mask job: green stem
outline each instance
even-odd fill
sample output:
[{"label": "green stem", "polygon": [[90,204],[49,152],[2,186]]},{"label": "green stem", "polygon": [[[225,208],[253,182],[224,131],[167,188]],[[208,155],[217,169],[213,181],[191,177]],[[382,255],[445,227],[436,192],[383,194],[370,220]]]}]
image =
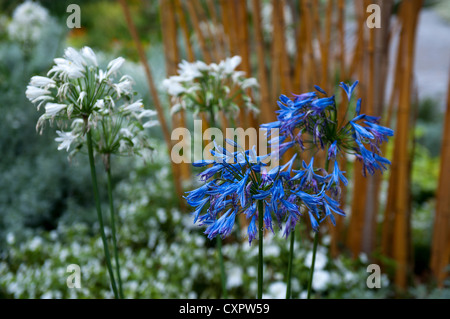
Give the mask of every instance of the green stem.
[{"label": "green stem", "polygon": [[240,216],[236,216],[236,220],[235,218],[236,224],[235,233],[236,239],[239,243],[241,242],[241,238],[240,234],[241,230],[241,223],[239,217]]},{"label": "green stem", "polygon": [[[228,299],[227,292],[226,283],[227,281],[224,264],[224,260],[222,250],[222,240],[220,236],[220,235],[216,237],[217,239],[217,250],[219,258],[219,265],[220,269],[221,277],[222,295],[224,299]],[[213,109],[212,111],[212,107],[209,111],[210,117],[210,123],[211,127],[216,127],[215,119]]]},{"label": "green stem", "polygon": [[[312,262],[310,270],[310,276],[308,284],[307,297],[307,299],[310,299],[311,293],[312,282],[314,273],[315,261],[318,243],[319,233],[318,229],[315,233],[314,240],[313,253]],[[328,152],[325,153],[326,157],[325,168],[328,174],[329,164]]]},{"label": "green stem", "polygon": [[264,223],[263,219],[264,215],[263,210],[263,201],[261,200],[259,201],[258,202],[258,221],[259,243],[258,265],[258,299],[262,299],[263,289],[263,239]]},{"label": "green stem", "polygon": [[295,233],[295,229],[296,228],[292,229],[290,236],[290,247],[289,258],[288,269],[287,280],[286,295],[286,299],[290,299],[291,297],[291,279],[292,273],[293,253],[294,249]]},{"label": "green stem", "polygon": [[221,276],[222,296],[225,300],[226,299],[228,298],[227,294],[226,281],[227,281],[226,276],[224,264],[224,260],[222,250],[222,240],[219,234],[216,238],[217,238],[217,248],[219,259],[219,263]]},{"label": "green stem", "polygon": [[121,299],[125,298],[124,297],[122,285],[122,281],[120,271],[119,255],[117,245],[116,231],[115,220],[115,214],[112,191],[112,187],[111,168],[110,160],[108,157],[108,164],[106,168],[107,174],[108,194],[110,210],[110,214],[112,234],[114,253],[115,262],[116,266],[116,275],[118,280],[119,294]]},{"label": "green stem", "polygon": [[94,197],[96,205],[97,214],[100,226],[100,230],[107,266],[108,272],[110,277],[111,283],[112,288],[116,299],[120,298],[119,297],[113,272],[112,268],[110,255],[106,237],[104,229],[104,226],[99,197],[98,186],[94,159],[92,141],[92,137],[90,129],[87,133],[87,142],[89,158],[93,188]]},{"label": "green stem", "polygon": [[314,242],[313,253],[312,262],[310,272],[310,276],[308,284],[307,297],[307,299],[310,299],[312,283],[313,279],[315,263],[316,254],[318,243],[319,231],[315,232]]}]

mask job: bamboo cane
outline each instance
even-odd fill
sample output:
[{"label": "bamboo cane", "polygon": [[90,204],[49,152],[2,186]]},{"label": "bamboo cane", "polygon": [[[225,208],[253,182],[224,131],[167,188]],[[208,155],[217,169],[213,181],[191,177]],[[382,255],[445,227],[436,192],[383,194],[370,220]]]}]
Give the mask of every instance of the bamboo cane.
[{"label": "bamboo cane", "polygon": [[[177,41],[177,28],[175,4],[173,0],[160,0],[160,11],[163,39],[163,44],[165,49],[166,71],[167,75],[175,75],[177,71],[177,65],[179,61],[179,53]],[[178,176],[181,174],[181,179],[186,180],[190,178],[190,166],[187,162],[173,165],[176,170],[175,175]],[[184,111],[182,110],[172,116],[172,127],[176,128],[179,127],[186,127]]]},{"label": "bamboo cane", "polygon": [[394,243],[393,256],[396,262],[395,283],[400,289],[405,289],[407,284],[408,270],[408,263],[410,251],[410,247],[407,240],[410,224],[408,208],[409,204],[410,196],[408,185],[409,173],[409,158],[410,124],[410,109],[413,60],[414,58],[415,26],[417,21],[417,17],[422,1],[411,1],[401,3],[405,8],[404,20],[405,30],[405,47],[403,80],[401,88],[399,106],[397,117],[397,126],[395,146],[398,150],[397,157],[393,159],[397,164],[396,178],[395,205],[394,234],[393,239]]},{"label": "bamboo cane", "polygon": [[443,287],[445,278],[448,277],[448,273],[445,269],[450,262],[450,189],[450,102],[450,71],[449,76],[447,95],[447,107],[445,115],[443,137],[441,151],[440,175],[436,199],[436,210],[433,230],[433,234],[431,252],[431,260],[430,265],[434,275],[438,282],[439,287]]},{"label": "bamboo cane", "polygon": [[[172,144],[170,132],[165,119],[164,113],[153,78],[144,50],[141,44],[137,30],[132,20],[130,12],[126,0],[119,0],[127,23],[127,26],[132,37],[139,55],[140,61],[144,67],[145,73],[147,79],[149,90],[152,96],[154,104],[163,134],[164,139],[166,143],[170,157],[171,148]],[[174,180],[176,191],[179,199],[182,195],[182,189],[180,180],[175,176],[176,168],[172,161],[172,168],[174,175]],[[180,201],[181,207],[184,207],[184,202]]]},{"label": "bamboo cane", "polygon": [[261,101],[261,120],[265,123],[275,120],[275,114],[272,110],[270,106],[270,97],[268,83],[268,78],[266,65],[265,60],[264,44],[262,27],[261,20],[261,0],[252,0],[254,30],[256,51],[257,55],[258,63],[258,78],[260,87]]},{"label": "bamboo cane", "polygon": [[202,53],[204,61],[208,64],[212,62],[212,58],[209,50],[204,36],[200,26],[200,21],[196,8],[196,1],[184,1],[185,5],[186,3],[187,10],[191,19],[192,24],[194,28]]},{"label": "bamboo cane", "polygon": [[278,9],[279,7],[276,0],[274,0],[270,3],[272,3],[272,36],[271,57],[270,74],[270,80],[271,82],[270,87],[270,91],[271,101],[276,101],[280,92],[280,80],[278,76],[281,63],[281,48],[280,31],[277,30],[278,25],[275,21],[276,17],[281,14]]},{"label": "bamboo cane", "polygon": [[181,0],[174,0],[174,8],[176,12],[178,22],[182,31],[186,47],[187,57],[187,58],[189,62],[193,62],[195,59],[194,52],[193,50],[191,41],[190,41],[188,24],[185,16],[183,13],[182,7]]},{"label": "bamboo cane", "polygon": [[307,86],[311,88],[314,84],[318,83],[318,79],[316,75],[317,70],[319,70],[314,53],[312,32],[313,27],[312,18],[311,20],[312,12],[312,5],[310,0],[302,0],[302,4],[303,16],[305,20],[305,24],[306,46],[307,56],[309,59],[304,63],[308,66],[307,70]]},{"label": "bamboo cane", "polygon": [[295,65],[293,79],[293,87],[296,92],[303,92],[306,88],[304,76],[305,74],[304,60],[305,42],[306,35],[305,34],[306,22],[302,8],[299,6],[300,9],[298,14],[300,23],[297,24],[297,29],[298,29],[296,37],[296,50]]},{"label": "bamboo cane", "polygon": [[[356,161],[354,168],[354,186],[352,200],[352,206],[347,238],[347,244],[354,258],[358,256],[361,250],[361,245],[363,237],[364,223],[364,215],[366,198],[367,178],[362,175],[363,166],[360,161]],[[367,102],[367,90],[366,79],[368,72],[365,70],[367,67],[368,47],[365,43],[365,28],[361,26],[362,31],[359,34],[359,41],[362,45],[357,49],[361,50],[358,55],[358,77],[360,81],[358,92],[363,101]],[[355,10],[359,16],[358,17],[358,21],[362,20],[364,16],[364,3],[355,0]]]},{"label": "bamboo cane", "polygon": [[[339,46],[339,54],[340,68],[340,72],[341,76],[345,79],[349,78],[346,72],[346,65],[345,54],[346,50],[345,41],[345,0],[338,0],[338,24]],[[363,33],[363,28],[361,27],[357,29],[359,33]],[[360,51],[355,50],[356,53]],[[356,8],[356,2],[355,5]],[[357,38],[360,39],[360,37]],[[357,60],[359,59],[354,59]]]}]

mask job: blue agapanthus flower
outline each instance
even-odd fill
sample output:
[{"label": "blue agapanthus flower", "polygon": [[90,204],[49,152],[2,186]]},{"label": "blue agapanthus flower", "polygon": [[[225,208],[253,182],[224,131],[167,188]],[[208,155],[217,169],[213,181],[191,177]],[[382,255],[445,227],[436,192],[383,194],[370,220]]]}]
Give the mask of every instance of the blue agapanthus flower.
[{"label": "blue agapanthus flower", "polygon": [[215,148],[211,152],[215,160],[205,160],[193,163],[197,167],[207,167],[200,175],[200,180],[206,183],[200,187],[187,193],[186,197],[188,204],[195,208],[193,213],[194,223],[207,226],[205,233],[210,240],[219,235],[224,238],[230,234],[238,214],[244,214],[250,221],[248,229],[248,238],[250,243],[256,236],[258,212],[256,202],[261,191],[267,191],[274,182],[262,173],[265,166],[264,160],[269,156],[257,156],[255,149],[245,151],[233,141],[226,141],[234,147],[238,147],[237,151],[232,153],[222,146],[215,144]]},{"label": "blue agapanthus flower", "polygon": [[[316,148],[328,151],[327,156],[329,160],[336,160],[340,155],[349,154],[353,155],[363,163],[363,176],[368,172],[373,175],[376,170],[384,171],[390,162],[385,158],[381,156],[380,145],[394,135],[394,130],[379,125],[380,117],[371,116],[361,113],[361,98],[356,103],[355,114],[352,119],[338,118],[335,96],[328,97],[327,92],[315,85],[316,90],[326,97],[320,97],[314,91],[295,96],[291,99],[284,95],[280,96],[278,103],[280,108],[277,112],[277,121],[261,125],[262,128],[271,129],[275,128],[279,129],[278,141],[282,141],[285,147],[284,152],[289,148],[298,145],[301,150]],[[341,82],[340,86],[344,91],[350,105],[351,98],[359,81],[355,81],[351,86]]]},{"label": "blue agapanthus flower", "polygon": [[[230,235],[238,215],[243,213],[249,222],[247,236],[250,243],[255,239],[258,227],[262,227],[273,232],[275,228],[284,229],[283,235],[288,236],[290,232],[305,215],[310,221],[313,229],[317,231],[321,222],[328,217],[334,222],[333,213],[344,215],[337,202],[332,200],[324,192],[336,185],[336,180],[332,174],[328,175],[323,169],[314,168],[314,159],[307,165],[304,161],[302,170],[293,170],[297,156],[295,155],[285,164],[269,169],[265,163],[269,156],[257,156],[254,148],[246,151],[231,141],[226,141],[239,149],[235,152],[231,152],[216,144],[215,149],[210,152],[214,155],[214,160],[203,160],[193,164],[198,167],[205,167],[204,171],[199,174],[200,180],[206,183],[192,191],[188,192],[186,197],[188,204],[194,207],[193,216],[194,222],[207,227],[205,233],[209,239],[219,236],[224,237]],[[263,212],[263,225],[258,225],[258,201],[262,202]],[[342,172],[338,173],[337,181],[342,180]]]},{"label": "blue agapanthus flower", "polygon": [[[344,171],[339,166],[338,157],[350,153],[363,163],[363,174],[386,170],[390,162],[381,156],[380,145],[395,133],[390,129],[379,125],[380,118],[361,113],[361,99],[357,100],[354,117],[350,120],[338,118],[337,107],[334,96],[329,97],[324,90],[316,86],[318,93],[312,92],[295,95],[292,99],[282,94],[278,102],[277,121],[260,126],[268,130],[269,135],[273,128],[279,129],[279,136],[272,136],[270,142],[279,145],[279,152],[263,156],[257,156],[255,148],[245,151],[233,141],[227,140],[237,151],[231,152],[216,144],[211,152],[215,159],[196,162],[193,166],[206,167],[199,177],[205,184],[194,190],[187,193],[186,199],[193,208],[194,223],[206,226],[205,234],[211,239],[217,236],[225,237],[230,234],[239,215],[243,214],[249,221],[247,236],[250,244],[256,237],[259,227],[272,231],[278,226],[286,238],[301,219],[308,219],[314,231],[318,231],[320,223],[328,219],[335,225],[335,214],[345,216],[338,202],[342,185],[347,186],[348,182]],[[325,168],[314,167],[314,156],[309,163],[298,161],[296,154],[285,164],[270,168],[266,164],[270,159],[282,157],[286,151],[296,145],[302,150],[317,148],[327,152],[327,164]],[[357,85],[357,81],[352,85],[341,83],[349,102]],[[258,225],[259,213],[263,214],[263,225]],[[257,211],[262,205],[263,211]]]}]

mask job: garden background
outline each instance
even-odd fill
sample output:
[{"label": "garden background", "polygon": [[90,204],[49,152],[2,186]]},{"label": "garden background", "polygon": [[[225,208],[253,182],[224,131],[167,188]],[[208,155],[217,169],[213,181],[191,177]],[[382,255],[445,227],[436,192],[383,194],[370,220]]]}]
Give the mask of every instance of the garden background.
[{"label": "garden background", "polygon": [[[171,101],[162,85],[163,79],[176,74],[180,60],[214,62],[236,55],[243,57],[240,69],[258,80],[260,89],[252,91],[252,98],[261,111],[255,116],[242,110],[234,125],[246,128],[275,120],[278,95],[311,91],[316,83],[342,100],[342,95],[336,88],[338,83],[359,81],[358,94],[370,114],[382,116],[383,124],[394,129],[395,134],[384,151],[393,164],[389,171],[366,178],[354,173],[361,171],[361,165],[350,158],[345,163],[350,184],[340,203],[349,216],[337,219],[337,227],[322,227],[313,285],[313,297],[321,298],[450,298],[448,274],[450,258],[450,116],[449,97],[450,7],[448,1],[340,0],[221,0],[39,1],[48,16],[44,25],[35,25],[26,16],[16,22],[24,28],[42,30],[32,41],[18,37],[10,26],[16,18],[12,14],[21,1],[0,0],[0,292],[2,298],[112,298],[92,196],[88,160],[80,155],[68,162],[66,151],[56,151],[55,131],[47,129],[41,136],[34,130],[39,114],[24,94],[31,76],[45,73],[67,46],[94,48],[102,65],[119,55],[127,59],[121,72],[132,75],[135,87],[146,106],[159,111],[160,126],[147,130],[155,146],[151,162],[133,158],[117,158],[114,178],[120,258],[125,297],[130,298],[220,298],[222,293],[215,240],[210,241],[194,223],[182,194],[197,184],[196,169],[187,164],[173,165],[168,154],[174,142],[169,139],[171,130],[178,127],[193,127],[194,115],[187,112],[171,115]],[[228,298],[252,298],[256,295],[257,250],[248,244],[244,231],[223,241]],[[285,298],[289,243],[279,234],[267,233],[265,239],[265,275],[264,298]],[[293,265],[292,298],[305,298],[311,255],[311,228],[304,222],[297,236]],[[380,264],[383,274],[380,289],[367,288],[367,266],[373,263]],[[68,264],[79,264],[82,270],[81,289],[69,289],[66,284]],[[381,7],[381,28],[368,28],[366,7],[373,2]],[[77,3],[81,9],[81,28],[67,28],[67,5]],[[99,176],[100,189],[106,189],[106,178]],[[101,192],[105,208],[108,204],[105,192]],[[220,127],[231,127],[224,118]]]}]

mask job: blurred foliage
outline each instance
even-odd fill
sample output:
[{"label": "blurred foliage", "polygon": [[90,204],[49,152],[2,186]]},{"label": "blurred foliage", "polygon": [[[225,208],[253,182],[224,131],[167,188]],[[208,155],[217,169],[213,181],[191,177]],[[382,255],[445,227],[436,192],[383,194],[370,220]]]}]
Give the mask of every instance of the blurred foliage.
[{"label": "blurred foliage", "polygon": [[430,156],[435,157],[439,155],[442,142],[443,122],[444,117],[441,110],[439,108],[439,102],[431,98],[426,98],[421,100],[418,106],[417,115],[417,119],[415,135],[416,141],[427,149],[430,154]]},{"label": "blurred foliage", "polygon": [[421,101],[418,106],[417,113],[417,120],[415,128],[415,141],[412,170],[411,183],[412,214],[411,218],[412,228],[412,239],[414,262],[414,273],[419,276],[420,282],[427,282],[430,278],[430,270],[429,266],[431,253],[432,234],[435,206],[435,196],[438,185],[440,165],[440,159],[439,154],[442,141],[442,137],[443,117],[439,110],[437,101],[428,98]]},{"label": "blurred foliage", "polygon": [[[73,29],[70,35],[69,45],[79,46],[86,45],[93,48],[111,52],[116,55],[123,55],[132,60],[137,61],[138,55],[133,41],[127,27],[122,9],[118,1],[99,1],[91,2],[80,5],[82,11],[81,18],[82,29]],[[129,5],[132,17],[137,29],[144,47],[150,44],[160,42],[160,36],[159,11],[158,1],[129,1]]]},{"label": "blurred foliage", "polygon": [[432,157],[430,153],[426,147],[418,143],[415,147],[413,167],[412,168],[412,199],[414,203],[421,204],[432,198],[434,198],[438,183],[440,164],[440,157]]},{"label": "blurred foliage", "polygon": [[[80,6],[81,14],[81,28],[67,29],[71,33],[69,35],[68,44],[76,47],[89,46],[95,50],[101,50],[112,53],[114,55],[125,55],[127,59],[137,61],[138,57],[133,41],[127,27],[122,9],[117,0],[98,0],[94,1],[82,0],[40,0],[38,2],[49,10],[50,14],[56,17],[61,25],[65,25],[67,19],[72,12],[67,12],[68,5],[72,4],[76,4]],[[161,42],[161,35],[159,17],[159,8],[158,1],[132,0],[127,0],[132,17],[144,47]],[[13,0],[0,0],[0,12],[10,16],[14,9],[20,2]]]},{"label": "blurred foliage", "polygon": [[450,23],[450,2],[446,0],[440,0],[435,7],[435,9],[440,16],[444,19],[445,19],[447,23]]}]

